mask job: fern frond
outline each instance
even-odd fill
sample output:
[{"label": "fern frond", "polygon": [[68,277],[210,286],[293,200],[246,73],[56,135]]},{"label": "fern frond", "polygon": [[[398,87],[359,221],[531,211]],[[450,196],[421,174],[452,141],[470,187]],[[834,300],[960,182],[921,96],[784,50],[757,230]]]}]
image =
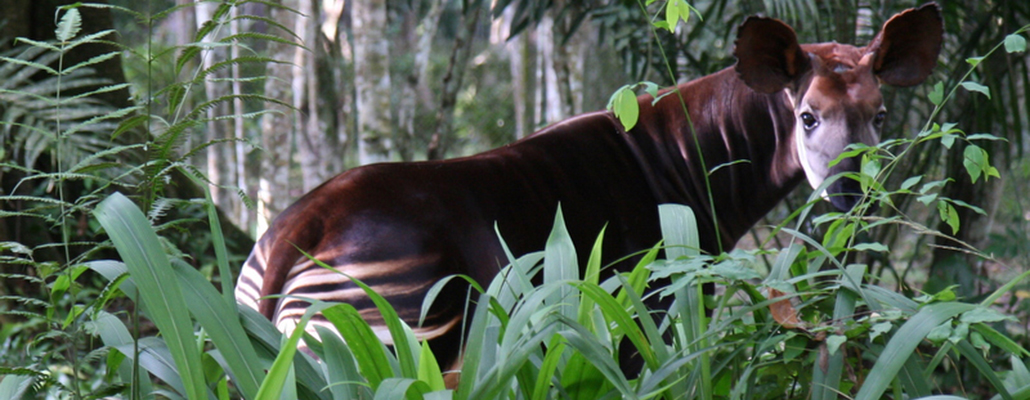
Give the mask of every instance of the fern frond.
[{"label": "fern frond", "polygon": [[204,81],[206,77],[218,71],[234,65],[242,65],[252,63],[265,65],[270,63],[281,64],[294,64],[291,62],[278,60],[273,58],[257,56],[242,56],[236,58],[224,60],[213,64],[209,67],[200,71],[197,78],[193,80],[196,82],[200,82]]},{"label": "fern frond", "polygon": [[46,316],[42,314],[28,311],[18,310],[0,310],[0,315],[6,315],[22,317],[29,320],[35,319],[46,320]]},{"label": "fern frond", "polygon": [[129,276],[128,272],[125,272],[108,282],[96,296],[95,304],[93,307],[93,317],[96,318],[97,314],[105,309],[108,302],[112,299],[117,296],[119,287]]},{"label": "fern frond", "polygon": [[137,150],[145,148],[146,144],[133,144],[131,145],[117,146],[109,148],[93,154],[84,158],[67,170],[70,172],[81,172],[88,168],[96,165],[95,162],[109,156],[114,156],[124,152]]},{"label": "fern frond", "polygon": [[[21,90],[16,90],[0,89],[0,101],[11,102],[19,102],[20,108],[37,109],[44,108],[37,105],[41,104],[44,106],[51,106],[56,105],[56,101],[53,98]],[[4,121],[0,121],[0,123],[6,123],[10,121],[6,120]],[[26,97],[33,100],[31,101],[25,101]]]},{"label": "fern frond", "polygon": [[60,48],[48,42],[44,41],[39,41],[23,37],[19,37],[15,39],[15,43],[24,43],[35,48],[45,49],[51,51],[56,52],[60,52]]},{"label": "fern frond", "polygon": [[265,76],[254,76],[252,77],[246,77],[234,78],[228,77],[220,78],[219,77],[207,79],[211,82],[218,82],[220,83],[225,82],[230,83],[234,82],[247,83],[251,83],[264,81],[269,78]]},{"label": "fern frond", "polygon": [[90,365],[97,364],[101,362],[105,359],[112,348],[110,347],[100,347],[93,350],[88,353],[83,357],[82,357],[80,362],[83,362]]},{"label": "fern frond", "polygon": [[9,251],[15,254],[19,254],[31,257],[32,253],[31,249],[23,244],[13,241],[5,241],[0,243],[0,251]]},{"label": "fern frond", "polygon": [[21,211],[15,212],[4,210],[0,210],[0,218],[17,217],[27,218],[40,219],[48,223],[53,223],[54,219],[47,215],[42,215],[37,213],[26,211]]},{"label": "fern frond", "polygon": [[[89,91],[70,97],[61,100],[62,104],[66,102],[71,102],[91,97],[99,94],[112,92],[128,88],[131,88],[131,84],[127,83],[121,83],[123,84],[118,84],[103,86],[93,90]],[[131,109],[144,110],[144,106],[135,106]]]},{"label": "fern frond", "polygon": [[297,111],[297,109],[291,104],[284,102],[281,100],[262,95],[254,94],[229,94],[203,103],[194,108],[187,116],[188,119],[194,119],[198,118],[205,113],[209,108],[213,108],[222,102],[229,102],[236,99],[249,100],[253,100],[267,102],[279,105],[287,109]]},{"label": "fern frond", "polygon": [[[101,42],[101,38],[108,35],[112,34],[116,32],[114,29],[109,29],[107,30],[99,31],[82,37],[70,42],[64,47],[64,51],[66,52],[84,44],[88,44]],[[111,44],[115,42],[105,41],[104,44]]]},{"label": "fern frond", "polygon": [[[85,121],[75,125],[64,132],[60,133],[62,137],[67,137],[83,131],[89,131],[85,128],[93,127],[95,132],[96,128],[95,125],[110,120],[119,120],[124,117],[139,110],[141,108],[137,106],[137,107],[124,108],[116,110],[106,114],[95,116]],[[112,125],[110,128],[116,127],[118,125]]]},{"label": "fern frond", "polygon": [[48,204],[57,205],[71,206],[71,203],[61,201],[57,199],[36,196],[16,195],[0,195],[0,201],[16,201],[35,202]]},{"label": "fern frond", "polygon": [[57,25],[55,32],[55,37],[62,42],[66,42],[77,36],[81,29],[81,16],[79,11],[75,8],[69,8],[61,18]]},{"label": "fern frond", "polygon": [[[282,112],[275,110],[263,110],[255,112],[236,114],[231,114],[216,116],[213,118],[205,119],[205,121],[213,121],[232,120],[237,118],[249,120],[253,120],[257,119],[262,116],[268,114],[282,114]],[[253,145],[250,141],[244,141]]]},{"label": "fern frond", "polygon": [[74,65],[64,69],[64,73],[69,73],[81,68],[97,64],[111,59],[119,56],[121,54],[117,52],[110,52],[95,56],[87,60]]},{"label": "fern frond", "polygon": [[147,214],[147,217],[152,223],[157,220],[165,216],[168,210],[173,208],[177,203],[168,198],[160,198],[155,200]]},{"label": "fern frond", "polygon": [[255,15],[246,14],[244,15],[239,15],[230,20],[249,20],[258,21],[277,28],[282,31],[292,36],[299,41],[303,39],[295,33],[290,29],[271,18]]},{"label": "fern frond", "polygon": [[[36,247],[36,251],[37,250],[52,248],[56,248],[63,247],[66,243],[48,243]],[[69,242],[68,245],[71,246],[80,246],[84,247],[95,246],[97,242],[87,241],[80,241],[78,242]]]},{"label": "fern frond", "polygon": [[174,124],[167,129],[154,139],[154,144],[152,152],[155,156],[163,158],[172,158],[173,153],[183,145],[186,139],[183,135],[188,129],[202,126],[203,123],[194,119],[187,118]]},{"label": "fern frond", "polygon": [[[78,180],[85,181],[95,181],[95,183],[105,183],[109,180],[101,176],[94,174],[63,172],[58,173],[46,173],[33,175],[25,178],[20,182],[28,182],[34,180],[55,180],[78,181]],[[121,165],[117,163],[112,163],[116,167]]]},{"label": "fern frond", "polygon": [[100,3],[78,3],[79,6],[88,8],[103,9],[110,9],[125,13],[132,16],[135,19],[140,22],[146,22],[145,15],[125,7],[116,5]]},{"label": "fern frond", "polygon": [[120,122],[118,127],[111,134],[112,141],[116,139],[121,134],[139,127],[145,124],[151,117],[145,113],[141,113],[125,119]]},{"label": "fern frond", "polygon": [[[0,83],[0,88],[9,88],[23,86],[32,82],[31,77],[39,72],[39,68],[35,68],[32,64],[20,63],[0,63],[0,77],[4,78]],[[30,47],[25,49],[16,49],[0,55],[0,59],[35,60],[34,63],[42,65],[49,65],[57,61],[59,57],[59,53],[45,52],[45,49]]]},{"label": "fern frond", "polygon": [[[164,10],[151,15],[149,20],[154,21],[160,21],[164,20],[171,14],[182,9],[192,7],[196,5],[192,2],[186,2],[188,3],[179,4],[175,5]],[[148,20],[142,14],[140,21],[144,23]]]},{"label": "fern frond", "polygon": [[273,35],[254,32],[243,32],[225,37],[221,41],[225,42],[238,41],[245,39],[250,39],[264,41],[275,42],[301,48],[308,51],[313,51],[301,43]]},{"label": "fern frond", "polygon": [[[102,115],[111,112],[111,108],[108,106],[96,106],[89,104],[84,104],[75,108],[63,109],[60,114],[66,117],[61,120],[68,121],[94,117],[98,115]],[[58,117],[56,110],[48,110],[48,112],[43,113],[42,116],[53,118]]]},{"label": "fern frond", "polygon": [[[198,218],[181,218],[172,220],[165,223],[153,225],[156,232],[176,231],[189,233],[189,225],[202,223],[205,221]],[[183,254],[178,255],[182,258],[189,257]],[[156,221],[152,219],[152,223]]]},{"label": "fern frond", "polygon": [[175,69],[175,74],[180,75],[185,64],[201,53],[202,49],[196,46],[187,46],[183,48],[181,53],[177,59]]},{"label": "fern frond", "polygon": [[50,304],[44,301],[37,299],[28,297],[16,296],[0,296],[0,301],[11,301],[30,307],[48,308]]},{"label": "fern frond", "polygon": [[[0,278],[7,279],[16,279],[23,280],[30,283],[41,284],[45,284],[46,281],[36,276],[24,274],[14,274],[0,273]],[[31,261],[23,260],[4,260],[5,263],[14,263],[27,262],[31,263]]]},{"label": "fern frond", "polygon": [[205,21],[195,36],[194,41],[200,41],[214,31],[218,27],[224,25],[218,21],[229,12],[232,6],[228,3],[221,3],[219,6],[211,16],[210,20]]},{"label": "fern frond", "polygon": [[245,0],[238,2],[238,5],[241,5],[249,3],[253,3],[262,4],[270,8],[274,8],[291,12],[303,17],[308,17],[300,12],[299,11],[283,5],[279,2],[266,0]]},{"label": "fern frond", "polygon": [[48,66],[36,62],[14,58],[0,56],[0,60],[8,63],[21,65],[45,71],[52,75],[56,75],[59,73],[54,69]]},{"label": "fern frond", "polygon": [[240,142],[249,144],[250,142],[245,139],[235,138],[220,138],[218,139],[213,139],[205,142],[193,148],[188,152],[182,156],[182,159],[187,160],[195,156],[202,151],[209,147],[221,144],[228,143],[233,143]]},{"label": "fern frond", "polygon": [[237,195],[241,200],[245,207],[249,210],[255,210],[256,204],[253,199],[248,196],[244,189],[240,188],[237,188]]}]

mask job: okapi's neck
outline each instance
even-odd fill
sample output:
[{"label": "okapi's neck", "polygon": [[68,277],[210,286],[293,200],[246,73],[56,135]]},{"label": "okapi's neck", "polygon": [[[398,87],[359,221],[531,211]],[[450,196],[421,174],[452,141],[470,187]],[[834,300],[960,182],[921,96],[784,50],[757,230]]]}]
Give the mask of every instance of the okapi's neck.
[{"label": "okapi's neck", "polygon": [[[754,92],[740,80],[731,68],[678,86],[683,104],[675,93],[667,95],[652,107],[652,96],[640,96],[642,126],[630,132],[632,146],[639,156],[658,201],[705,205],[700,209],[695,209],[704,250],[714,252],[720,250],[713,234],[712,212],[703,175],[704,168],[712,172],[709,179],[721,236],[722,250],[728,250],[757,222],[805,178],[798,158],[793,134],[794,118],[790,102],[783,91],[768,95]],[[683,112],[684,102],[697,137],[696,143]],[[699,158],[704,153],[704,167]]]}]

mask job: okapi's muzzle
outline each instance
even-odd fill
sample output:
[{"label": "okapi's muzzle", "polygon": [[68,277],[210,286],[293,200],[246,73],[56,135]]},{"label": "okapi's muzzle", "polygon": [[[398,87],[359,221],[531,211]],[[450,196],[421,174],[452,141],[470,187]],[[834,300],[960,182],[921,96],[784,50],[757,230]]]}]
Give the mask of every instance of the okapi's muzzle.
[{"label": "okapi's muzzle", "polygon": [[[842,212],[849,212],[861,203],[865,195],[859,181],[849,176],[842,176],[832,182],[826,190],[826,195],[831,204],[838,210]],[[863,210],[864,214],[871,214],[879,209],[877,202],[864,199],[870,204]],[[847,167],[853,165],[857,167],[860,162],[856,159],[852,158],[843,160],[839,165]],[[838,172],[849,171],[858,171],[856,170],[843,168]]]}]

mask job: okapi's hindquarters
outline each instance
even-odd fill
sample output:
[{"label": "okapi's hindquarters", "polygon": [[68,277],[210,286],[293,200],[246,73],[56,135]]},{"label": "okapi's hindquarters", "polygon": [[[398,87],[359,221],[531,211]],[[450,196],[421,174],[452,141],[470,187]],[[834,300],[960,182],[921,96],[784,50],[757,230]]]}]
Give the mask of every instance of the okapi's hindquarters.
[{"label": "okapi's hindquarters", "polygon": [[[294,330],[312,300],[346,303],[354,307],[371,326],[378,339],[391,346],[392,340],[380,313],[367,295],[351,278],[360,280],[387,299],[420,339],[426,339],[439,355],[438,360],[443,368],[455,367],[459,350],[461,311],[465,296],[440,296],[422,326],[418,325],[423,300],[430,286],[446,276],[457,272],[441,264],[448,259],[435,243],[435,238],[404,223],[394,223],[381,219],[323,211],[324,205],[308,197],[291,206],[258,242],[241,271],[235,294],[238,302],[261,312],[280,330],[288,334]],[[316,314],[304,329],[318,339],[316,325],[337,331],[321,314]],[[324,194],[323,198],[336,198],[327,184],[314,192]],[[328,269],[319,265],[300,250],[332,268]],[[337,229],[324,229],[328,225]]]}]

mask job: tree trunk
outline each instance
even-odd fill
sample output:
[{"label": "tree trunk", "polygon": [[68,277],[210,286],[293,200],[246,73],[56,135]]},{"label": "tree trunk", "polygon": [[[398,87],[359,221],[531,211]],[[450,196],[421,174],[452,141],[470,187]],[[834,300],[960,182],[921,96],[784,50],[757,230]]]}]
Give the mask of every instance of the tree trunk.
[{"label": "tree trunk", "polygon": [[[222,144],[209,145],[205,150],[207,178],[216,185],[211,190],[212,200],[218,206],[228,211],[234,221],[238,223],[235,212],[237,208],[238,198],[232,194],[227,188],[236,184],[235,173],[229,146]],[[207,136],[205,141],[212,142],[223,141],[230,137],[228,133],[232,130],[231,121],[215,119],[216,117],[230,114],[229,104],[225,102],[220,102],[206,110],[207,122]],[[217,79],[226,78],[224,71],[215,71],[204,82],[204,89],[207,100],[213,100],[228,94],[229,90]],[[194,5],[196,26],[198,30],[206,23],[210,21],[216,5],[212,3],[200,2]],[[201,64],[203,69],[209,69],[218,61],[226,59],[227,52],[222,48],[216,48],[205,49],[201,54]],[[207,37],[207,41],[217,41],[218,37]]]},{"label": "tree trunk", "polygon": [[432,1],[429,9],[422,18],[418,20],[418,9],[412,8],[404,15],[403,32],[393,48],[397,57],[403,57],[410,54],[412,58],[412,67],[402,78],[392,81],[400,86],[397,91],[401,93],[397,101],[397,134],[403,139],[394,144],[402,161],[411,161],[414,157],[415,143],[417,139],[416,135],[415,120],[418,110],[419,99],[428,91],[427,85],[429,70],[429,60],[431,52],[433,39],[446,3],[442,1]]},{"label": "tree trunk", "polygon": [[353,3],[340,0],[323,9],[325,22],[321,28],[325,35],[319,35],[319,39],[326,41],[324,47],[328,50],[316,59],[316,67],[317,79],[322,83],[318,85],[320,114],[328,121],[325,145],[327,153],[324,159],[325,168],[329,176],[342,172],[346,165],[345,160],[350,154],[352,139],[354,113],[353,56],[352,47],[349,41],[352,36],[348,33],[350,6]]},{"label": "tree trunk", "polygon": [[[290,204],[289,170],[291,150],[291,140],[295,127],[296,113],[284,106],[269,102],[265,107],[271,112],[263,116],[261,120],[262,137],[261,142],[264,149],[258,195],[258,237],[266,229],[269,222]],[[271,98],[287,101],[293,98],[290,94],[293,89],[294,66],[280,63],[269,63],[266,68],[265,95]],[[271,42],[268,51],[273,59],[294,61],[297,48],[295,45]],[[270,15],[273,20],[286,27],[295,27],[295,18],[301,18],[296,13],[270,6]],[[281,5],[295,9],[299,4],[299,0],[285,0]]]},{"label": "tree trunk", "polygon": [[[233,144],[235,185],[245,193],[251,193],[246,176],[246,156],[244,147],[245,133],[244,120],[242,116],[245,112],[242,98],[238,97],[243,93],[240,80],[241,76],[239,64],[234,63],[231,68],[232,83],[231,88],[234,98],[232,106],[234,116],[232,122],[235,141]],[[234,204],[233,213],[236,217],[236,224],[246,231],[250,231],[251,211],[238,197]],[[240,22],[235,18],[238,14],[238,7],[233,7],[231,11],[230,34],[234,35],[240,32]],[[230,48],[232,59],[239,58],[239,47],[237,43],[233,43]]]},{"label": "tree trunk", "polygon": [[359,139],[358,143],[359,163],[366,164],[390,160],[392,130],[389,64],[389,44],[385,34],[388,20],[386,2],[379,0],[360,0],[353,3],[353,19],[355,82],[357,90],[358,128]]},{"label": "tree trunk", "polygon": [[471,49],[483,5],[482,0],[475,0],[468,3],[468,8],[464,9],[462,18],[465,23],[462,29],[458,30],[447,71],[443,78],[443,86],[436,118],[436,125],[427,150],[427,159],[440,159],[445,157],[452,133],[453,114],[458,92],[461,87],[464,75],[471,53]]},{"label": "tree trunk", "polygon": [[303,192],[308,192],[324,182],[329,176],[326,159],[329,154],[326,144],[326,127],[321,120],[319,86],[332,83],[329,81],[323,81],[317,70],[318,59],[327,56],[323,46],[325,41],[318,40],[322,34],[317,21],[321,20],[320,14],[321,8],[316,5],[317,0],[300,0],[301,7],[298,11],[308,18],[297,18],[296,32],[302,36],[310,51],[297,48],[303,66],[302,73],[293,77],[302,83],[300,110],[304,116],[302,134],[298,139],[297,144],[299,149],[300,163],[302,174]]},{"label": "tree trunk", "polygon": [[[515,136],[518,140],[534,132],[535,125],[534,119],[535,89],[535,71],[536,61],[535,30],[528,29],[522,31],[516,39],[509,38],[507,45],[511,69],[515,116]],[[506,8],[502,17],[509,31],[514,18],[515,10],[514,6]]]}]

